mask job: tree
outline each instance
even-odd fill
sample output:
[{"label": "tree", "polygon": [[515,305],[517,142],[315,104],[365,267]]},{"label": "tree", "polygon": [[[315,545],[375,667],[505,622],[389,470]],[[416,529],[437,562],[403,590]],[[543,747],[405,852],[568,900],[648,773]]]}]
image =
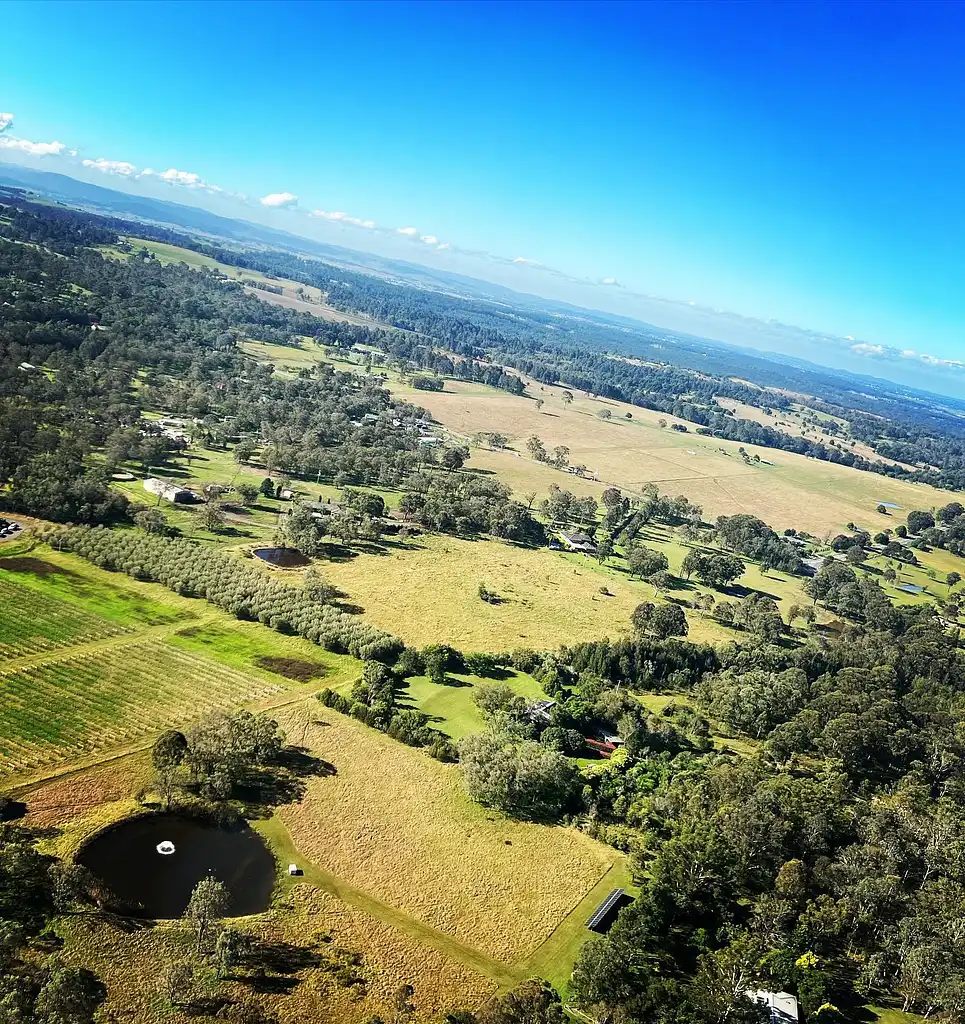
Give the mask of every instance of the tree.
[{"label": "tree", "polygon": [[257,446],[250,439],[243,439],[235,446],[234,455],[235,460],[241,465],[245,465],[249,463],[257,450]]},{"label": "tree", "polygon": [[220,932],[215,943],[214,960],[218,979],[222,978],[249,959],[255,947],[255,940],[251,935],[233,928],[225,928]]},{"label": "tree", "polygon": [[909,533],[916,534],[935,526],[935,520],[933,516],[930,512],[919,510],[913,510],[907,514],[907,528]]},{"label": "tree", "polygon": [[612,417],[612,411],[607,408],[599,410],[598,414],[599,418],[603,420],[610,420]]},{"label": "tree", "polygon": [[195,998],[196,994],[195,966],[189,961],[175,961],[162,974],[160,982],[161,990],[173,1007],[182,1007],[189,1006]]},{"label": "tree", "polygon": [[90,970],[68,966],[55,957],[45,965],[43,972],[43,982],[35,1003],[35,1020],[40,1024],[90,1024],[96,1011],[106,998],[107,992],[105,985]]},{"label": "tree", "polygon": [[648,578],[661,571],[668,569],[669,563],[666,555],[661,552],[639,545],[632,548],[627,555],[627,563],[631,577],[636,576]]},{"label": "tree", "polygon": [[675,580],[674,575],[667,570],[658,570],[658,571],[646,577],[646,581],[660,593],[673,588]]},{"label": "tree", "polygon": [[309,507],[297,502],[284,519],[282,530],[285,541],[308,558],[318,557],[325,550],[324,539],[328,528],[321,519],[317,518]]},{"label": "tree", "polygon": [[468,735],[459,743],[459,762],[467,792],[471,798],[482,804],[495,807],[521,818],[543,819],[557,817],[570,795],[575,779],[575,767],[567,757],[535,741],[521,740],[516,733],[495,727],[488,732]]},{"label": "tree", "polygon": [[548,461],[548,453],[541,439],[534,435],[527,440],[526,445],[532,457],[537,461],[544,462]]},{"label": "tree", "polygon": [[271,498],[275,496],[275,482],[269,477],[265,477],[260,484],[260,491],[263,496]]},{"label": "tree", "polygon": [[631,623],[635,632],[639,634],[647,634],[651,632],[651,625],[656,607],[654,603],[650,602],[642,602],[636,607],[631,615]]},{"label": "tree", "polygon": [[884,504],[878,504],[876,510],[880,514],[888,515],[888,510]]},{"label": "tree", "polygon": [[650,632],[660,639],[688,635],[688,626],[683,608],[674,603],[667,603],[657,607],[650,621]]},{"label": "tree", "polygon": [[236,485],[236,491],[241,499],[242,503],[247,506],[253,505],[257,500],[260,492],[258,487],[252,483],[248,482],[244,482]]},{"label": "tree", "polygon": [[867,560],[867,553],[860,545],[854,544],[847,548],[845,552],[845,558],[848,563],[854,565],[860,564]]},{"label": "tree", "polygon": [[689,549],[682,562],[681,569],[685,577],[689,580],[696,571],[697,573],[705,561],[706,557],[703,552],[693,548]]},{"label": "tree", "polygon": [[303,587],[306,593],[312,601],[319,604],[328,605],[335,603],[340,595],[338,588],[331,584],[322,572],[314,565],[310,565],[306,571],[303,580]]},{"label": "tree", "polygon": [[213,929],[217,928],[220,919],[226,912],[230,904],[230,894],[222,882],[210,875],[200,881],[193,890],[184,914],[185,919],[191,923],[195,931],[198,952],[202,950]]},{"label": "tree", "polygon": [[215,501],[209,501],[203,505],[200,514],[200,520],[203,528],[211,532],[220,532],[226,525],[226,516],[220,503]]},{"label": "tree", "polygon": [[152,746],[152,763],[155,770],[160,776],[168,776],[175,772],[183,763],[189,751],[188,742],[184,734],[176,730],[169,730],[162,733]]},{"label": "tree", "polygon": [[566,1019],[558,994],[548,983],[534,979],[524,982],[511,991],[487,1004],[476,1016],[477,1024],[564,1024]]},{"label": "tree", "polygon": [[[106,986],[88,969],[67,966],[58,958],[53,958],[45,964],[40,977],[40,988],[34,1003],[33,1014],[29,1019],[40,1024],[89,1024],[93,1019],[95,1013],[106,997]],[[16,1015],[6,1019],[20,1021],[21,1017]],[[10,1009],[5,999],[2,1004]]]},{"label": "tree", "polygon": [[551,461],[555,467],[561,469],[566,467],[569,461],[570,449],[566,446],[558,446],[553,449]]},{"label": "tree", "polygon": [[946,583],[950,588],[961,582],[962,576],[957,572],[953,571],[946,574]]},{"label": "tree", "polygon": [[610,486],[604,489],[601,498],[603,505],[608,511],[612,509],[622,507],[623,497],[620,488]]},{"label": "tree", "polygon": [[447,672],[451,655],[451,649],[444,645],[430,645],[423,650],[422,655],[425,666],[425,672],[430,681],[439,685],[444,685],[449,681]]},{"label": "tree", "polygon": [[393,996],[393,1024],[403,1024],[415,1014],[416,1008],[412,1000],[415,990],[411,984],[406,983],[398,987]]},{"label": "tree", "polygon": [[149,534],[162,535],[166,533],[168,528],[167,520],[164,514],[157,508],[145,508],[136,513],[133,517],[135,524]]},{"label": "tree", "polygon": [[573,401],[573,394],[568,390],[563,390],[561,397],[563,402],[564,406],[569,406]]},{"label": "tree", "polygon": [[462,468],[469,456],[468,450],[464,447],[447,447],[443,452],[440,459],[440,463],[443,467],[451,472]]},{"label": "tree", "polygon": [[544,404],[544,400],[541,398],[537,398],[535,401],[535,406],[537,411],[540,411]]},{"label": "tree", "polygon": [[605,563],[614,553],[614,546],[610,537],[604,536],[598,541],[596,555],[598,562],[601,564]]}]

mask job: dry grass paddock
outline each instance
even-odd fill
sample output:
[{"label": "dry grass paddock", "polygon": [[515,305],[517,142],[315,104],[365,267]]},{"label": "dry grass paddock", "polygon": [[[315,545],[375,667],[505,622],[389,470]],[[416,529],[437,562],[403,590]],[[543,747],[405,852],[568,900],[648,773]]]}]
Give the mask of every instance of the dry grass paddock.
[{"label": "dry grass paddock", "polygon": [[[930,507],[948,502],[947,492],[773,449],[744,445],[750,455],[759,455],[762,463],[747,466],[737,452],[740,444],[695,434],[693,426],[670,416],[609,400],[595,399],[574,390],[572,404],[564,403],[562,388],[528,382],[529,392],[546,403],[538,411],[535,401],[471,383],[447,380],[443,393],[415,392],[402,385],[392,385],[400,394],[424,407],[451,432],[469,439],[478,432],[497,431],[509,437],[513,451],[474,450],[470,466],[494,472],[518,493],[535,492],[541,496],[552,482],[581,493],[598,493],[609,483],[634,491],[654,482],[663,493],[683,494],[703,507],[708,518],[745,511],[757,515],[777,529],[793,526],[819,535],[840,531],[849,520],[870,528],[880,522],[875,510],[879,501],[892,501],[905,509]],[[570,449],[569,462],[586,465],[599,480],[582,480],[534,461],[526,450],[526,440],[535,433],[549,449],[562,444]],[[673,422],[688,426],[687,434],[669,429]],[[611,412],[610,420],[599,419],[602,409]]]},{"label": "dry grass paddock", "polygon": [[[405,550],[389,549],[383,554],[364,553],[344,562],[326,562],[321,565],[326,576],[364,610],[366,619],[417,646],[443,641],[465,650],[505,651],[520,647],[548,648],[607,637],[614,639],[630,630],[630,615],[639,602],[657,600],[654,588],[641,580],[630,580],[619,562],[601,567],[594,557],[547,550],[522,548],[492,540],[469,541],[450,537],[424,536],[412,542]],[[809,601],[802,589],[803,580],[776,573],[763,574],[750,563],[740,583],[776,598],[786,618],[788,605]],[[711,619],[688,609],[689,639],[702,642],[728,642],[736,635]],[[688,549],[663,528],[656,526],[645,531],[644,542],[666,553],[673,571],[679,572]],[[675,599],[684,600],[698,592],[711,592],[719,601],[726,596],[695,584],[686,584],[689,589],[672,592]],[[503,598],[499,604],[484,603],[477,594],[480,582]]]},{"label": "dry grass paddock", "polygon": [[[236,1001],[257,1003],[281,1024],[317,1024],[321,1021],[337,1021],[341,1024],[361,1024],[377,1016],[391,1021],[394,995],[404,983],[414,986],[415,1022],[438,1021],[447,1009],[478,1006],[496,991],[496,983],[399,931],[341,903],[337,898],[305,884],[294,890],[290,905],[273,910],[266,916],[241,922],[240,926],[268,942],[306,950],[319,961],[279,978],[274,991],[262,991],[244,980],[227,981],[218,992]],[[190,955],[191,941],[187,928],[171,923],[148,929],[122,930],[104,922],[68,920],[63,927],[68,940],[63,954],[70,963],[92,967],[109,989],[106,1011],[114,1019],[135,1020],[142,1024],[179,1024],[198,1019],[196,1014],[172,1008],[160,993],[161,980],[168,965]],[[350,958],[357,962],[352,972],[359,981],[347,985],[337,978],[336,968]]]},{"label": "dry grass paddock", "polygon": [[472,803],[462,792],[459,768],[442,764],[352,720],[320,706],[308,728],[299,730],[305,710],[278,716],[291,735],[298,733],[312,750],[335,766],[335,776],[311,780],[303,802],[279,810],[296,847],[311,861],[354,886],[503,963],[514,963],[531,953],[550,934],[620,856],[616,852],[570,829],[512,821]]}]

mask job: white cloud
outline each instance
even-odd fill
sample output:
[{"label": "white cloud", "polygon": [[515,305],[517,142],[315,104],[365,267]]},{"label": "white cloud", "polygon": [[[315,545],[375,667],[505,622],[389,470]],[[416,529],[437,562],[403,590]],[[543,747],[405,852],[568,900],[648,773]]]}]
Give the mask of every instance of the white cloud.
[{"label": "white cloud", "polygon": [[446,250],[450,248],[450,243],[441,243],[436,246],[437,250]]},{"label": "white cloud", "polygon": [[521,257],[513,258],[512,263],[517,264],[535,266],[543,266],[540,262],[533,259]]},{"label": "white cloud", "polygon": [[919,359],[930,366],[946,368],[958,370],[965,369],[965,362],[957,360],[948,359],[927,354],[920,354]]},{"label": "white cloud", "polygon": [[137,173],[137,168],[133,164],[123,161],[108,160],[103,158],[95,160],[86,159],[82,160],[82,165],[87,168],[99,171],[106,174],[117,175],[128,177]]},{"label": "white cloud", "polygon": [[2,136],[0,140],[0,148],[20,151],[32,156],[42,157],[52,155],[58,155],[66,149],[66,145],[58,141],[43,143],[31,142],[27,140],[17,139],[10,136]]},{"label": "white cloud", "polygon": [[435,236],[431,235],[423,235],[420,240],[424,243],[428,245],[437,245],[439,244],[438,240]]},{"label": "white cloud", "polygon": [[375,229],[376,225],[374,221],[353,217],[342,211],[328,211],[318,209],[310,211],[310,216],[336,222],[349,224],[353,226],[369,229]]},{"label": "white cloud", "polygon": [[297,196],[288,192],[268,194],[260,199],[260,203],[266,207],[279,208],[289,208],[297,205]]},{"label": "white cloud", "polygon": [[8,128],[14,119],[14,115],[11,113],[0,112],[0,132],[1,132]]},{"label": "white cloud", "polygon": [[397,229],[398,233],[406,236],[413,237],[418,236],[419,232],[417,228],[413,227],[402,227]]},{"label": "white cloud", "polygon": [[901,353],[902,358],[911,359],[918,358],[918,354],[915,350],[911,349],[903,349]]},{"label": "white cloud", "polygon": [[618,280],[612,277],[602,278],[601,284],[608,286],[614,286],[619,287],[620,285]]},{"label": "white cloud", "polygon": [[887,355],[884,346],[876,344],[860,343],[851,345],[851,350],[857,354],[875,357],[881,357]]},{"label": "white cloud", "polygon": [[170,184],[192,188],[207,187],[206,183],[201,176],[195,173],[172,168],[159,172],[149,168],[140,173],[143,177],[156,177]]}]

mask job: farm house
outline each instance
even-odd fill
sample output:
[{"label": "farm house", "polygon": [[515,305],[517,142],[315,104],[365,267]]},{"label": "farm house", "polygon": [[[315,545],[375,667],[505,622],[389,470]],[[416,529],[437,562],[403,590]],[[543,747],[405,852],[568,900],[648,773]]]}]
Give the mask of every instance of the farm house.
[{"label": "farm house", "polygon": [[595,553],[597,549],[595,544],[591,538],[585,534],[580,532],[568,533],[563,532],[558,535],[563,544],[568,550],[586,553]]},{"label": "farm house", "polygon": [[201,500],[193,491],[179,486],[173,483],[156,478],[148,478],[143,482],[143,487],[148,492],[175,503],[195,503]]},{"label": "farm house", "polygon": [[770,1024],[796,1024],[799,1019],[798,1001],[796,997],[786,992],[755,991],[751,990],[745,994],[767,1007],[770,1012]]}]

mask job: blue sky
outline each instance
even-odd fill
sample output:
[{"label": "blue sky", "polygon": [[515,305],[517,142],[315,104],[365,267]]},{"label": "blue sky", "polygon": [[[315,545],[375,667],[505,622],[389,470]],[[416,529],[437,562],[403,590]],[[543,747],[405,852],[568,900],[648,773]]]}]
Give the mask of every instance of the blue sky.
[{"label": "blue sky", "polygon": [[[815,334],[772,337],[730,316],[701,332],[920,384],[960,370],[942,361],[965,359],[965,6],[948,4],[406,4],[7,4],[3,8],[0,110],[15,116],[1,136],[0,158],[72,173],[102,184],[166,196],[344,243],[469,272],[521,288],[687,328],[689,304],[807,328]],[[36,144],[56,141],[64,149],[39,156]]]}]

